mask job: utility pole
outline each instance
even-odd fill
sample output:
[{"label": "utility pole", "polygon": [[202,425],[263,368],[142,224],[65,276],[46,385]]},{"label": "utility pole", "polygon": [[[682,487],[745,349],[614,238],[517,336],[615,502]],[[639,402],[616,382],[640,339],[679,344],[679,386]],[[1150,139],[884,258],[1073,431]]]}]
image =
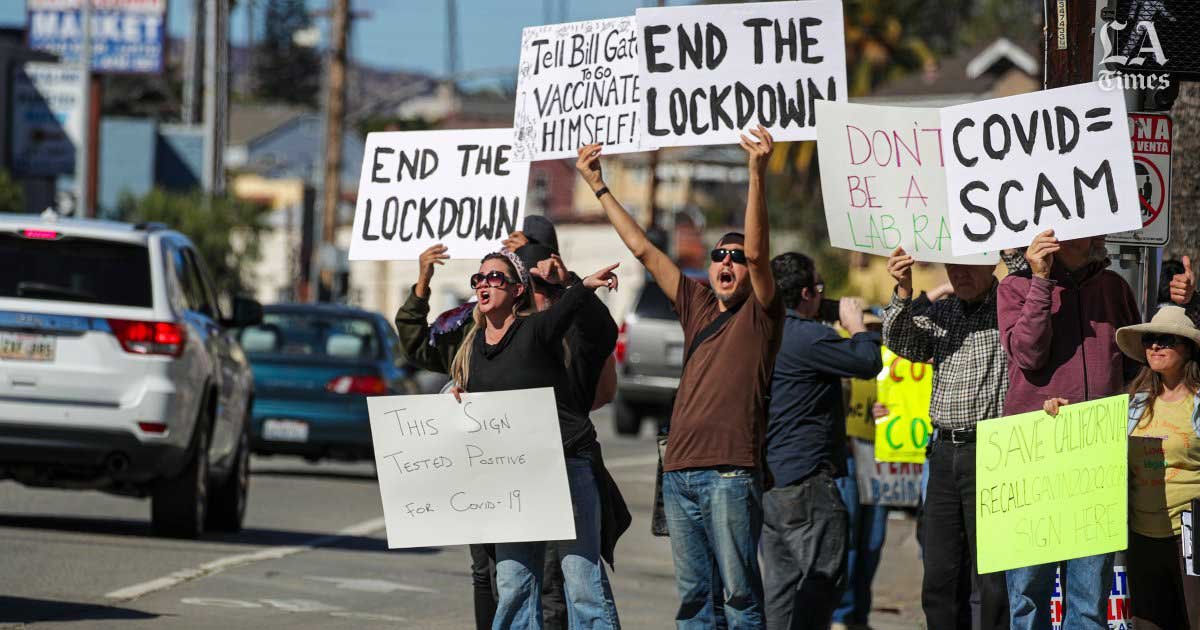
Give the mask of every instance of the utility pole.
[{"label": "utility pole", "polygon": [[183,97],[183,112],[181,118],[184,124],[193,125],[199,122],[202,109],[201,96],[203,89],[203,80],[202,73],[205,45],[205,8],[206,0],[190,0],[192,9],[189,24],[189,36],[185,47]]},{"label": "utility pole", "polygon": [[[79,106],[82,112],[82,123],[75,153],[75,175],[76,215],[91,217],[95,216],[95,208],[89,201],[91,185],[91,164],[92,80],[91,76],[92,54],[92,0],[81,0],[81,11],[83,35],[79,58],[81,82],[80,89]],[[77,209],[83,209],[82,214]]]},{"label": "utility pole", "polygon": [[1093,33],[1096,17],[1096,0],[1044,0],[1046,11],[1045,39],[1046,61],[1044,88],[1049,89],[1093,81],[1093,54],[1094,46]]},{"label": "utility pole", "polygon": [[334,0],[332,10],[330,59],[329,64],[326,117],[325,150],[323,168],[323,243],[334,244],[336,238],[337,210],[341,193],[340,174],[342,163],[342,144],[345,103],[345,77],[347,57],[347,41],[350,27],[349,10],[349,0]]},{"label": "utility pole", "polygon": [[458,33],[456,4],[455,0],[446,0],[447,22],[447,36],[446,65],[447,81],[453,82],[459,71],[458,62]]},{"label": "utility pole", "polygon": [[228,14],[229,0],[206,0],[205,22],[206,42],[204,53],[204,96],[203,100],[204,118],[204,157],[202,179],[202,187],[209,196],[223,194],[225,186],[223,163],[223,155],[227,132],[228,82]]},{"label": "utility pole", "polygon": [[[645,228],[647,231],[657,228],[657,193],[658,177],[657,173],[659,162],[659,150],[656,149],[650,152],[648,159],[648,191],[646,205],[646,210],[643,217]],[[664,6],[664,0],[657,0],[656,4],[660,8]]]}]

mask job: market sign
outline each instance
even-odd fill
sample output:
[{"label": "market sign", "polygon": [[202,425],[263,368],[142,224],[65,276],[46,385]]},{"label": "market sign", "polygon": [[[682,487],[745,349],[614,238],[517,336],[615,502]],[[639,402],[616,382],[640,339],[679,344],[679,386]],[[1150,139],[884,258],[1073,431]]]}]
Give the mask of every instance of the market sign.
[{"label": "market sign", "polygon": [[1168,244],[1170,233],[1170,199],[1173,120],[1168,114],[1130,112],[1128,116],[1135,172],[1143,225],[1139,230],[1108,235],[1108,243],[1160,247]]},{"label": "market sign", "polygon": [[[166,40],[166,22],[167,0],[92,0],[91,41],[93,71],[105,73],[158,73],[162,71]],[[27,16],[28,44],[30,48],[59,55],[61,61],[68,64],[78,64],[84,36],[81,0],[27,0]]]}]

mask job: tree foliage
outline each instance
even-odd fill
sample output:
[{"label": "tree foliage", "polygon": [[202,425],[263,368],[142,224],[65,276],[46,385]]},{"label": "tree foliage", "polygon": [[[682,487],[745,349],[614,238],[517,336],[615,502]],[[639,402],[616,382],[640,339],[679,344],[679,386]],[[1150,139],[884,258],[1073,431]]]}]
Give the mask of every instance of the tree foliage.
[{"label": "tree foliage", "polygon": [[266,0],[264,12],[264,30],[255,52],[255,96],[264,100],[290,103],[315,107],[318,102],[321,72],[321,61],[316,49],[298,45],[294,40],[294,34],[311,26],[311,19],[308,15],[304,0]]},{"label": "tree foliage", "polygon": [[24,193],[22,187],[10,175],[7,170],[0,169],[0,212],[15,213],[21,213],[25,211],[24,198]]},{"label": "tree foliage", "polygon": [[190,238],[207,264],[220,293],[227,295],[236,295],[248,292],[253,283],[251,270],[261,258],[261,239],[267,229],[266,218],[269,209],[264,206],[224,196],[208,198],[201,192],[179,193],[156,189],[139,198],[124,195],[117,206],[121,220],[132,222],[157,222],[162,223]]}]

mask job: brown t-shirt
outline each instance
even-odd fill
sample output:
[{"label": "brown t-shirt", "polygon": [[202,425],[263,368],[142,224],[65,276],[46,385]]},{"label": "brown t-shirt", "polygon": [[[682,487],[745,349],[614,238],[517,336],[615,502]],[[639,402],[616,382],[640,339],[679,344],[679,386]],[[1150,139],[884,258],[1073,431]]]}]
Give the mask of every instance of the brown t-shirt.
[{"label": "brown t-shirt", "polygon": [[[665,471],[722,466],[757,468],[760,464],[766,426],[766,403],[775,356],[779,348],[784,310],[777,295],[771,306],[763,307],[752,293],[739,310],[716,333],[704,340],[687,361],[675,401],[663,465]],[[694,338],[720,314],[719,302],[711,288],[681,276],[675,304],[685,335],[684,349],[690,348]]]}]

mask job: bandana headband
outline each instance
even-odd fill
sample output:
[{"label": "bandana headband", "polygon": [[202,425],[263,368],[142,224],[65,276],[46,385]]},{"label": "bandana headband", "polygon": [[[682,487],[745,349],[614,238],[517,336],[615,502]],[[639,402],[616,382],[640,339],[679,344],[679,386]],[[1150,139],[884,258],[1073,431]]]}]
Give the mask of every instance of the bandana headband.
[{"label": "bandana headband", "polygon": [[518,278],[523,285],[529,290],[531,281],[530,275],[525,265],[515,253],[506,248],[495,252],[502,255],[512,264],[518,274]]}]

